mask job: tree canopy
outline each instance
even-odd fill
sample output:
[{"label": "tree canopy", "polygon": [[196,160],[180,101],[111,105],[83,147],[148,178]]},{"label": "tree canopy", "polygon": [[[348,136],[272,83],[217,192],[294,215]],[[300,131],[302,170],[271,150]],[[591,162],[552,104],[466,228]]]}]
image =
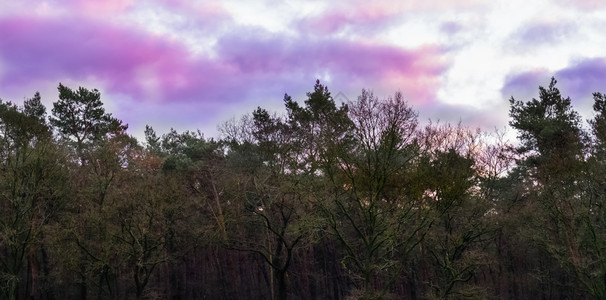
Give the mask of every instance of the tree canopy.
[{"label": "tree canopy", "polygon": [[502,132],[488,132],[460,125],[423,122],[400,91],[384,99],[365,89],[354,102],[337,103],[326,85],[317,80],[301,102],[285,93],[283,112],[272,112],[262,107],[221,124],[222,137],[208,139],[199,130],[158,132],[146,125],[143,142],[127,134],[128,127],[105,109],[98,89],[60,87],[49,117],[38,92],[21,105],[0,101],[0,299],[61,299],[65,298],[126,299],[496,299],[602,299],[606,297],[606,95],[594,92],[594,114],[587,127],[553,77],[548,87],[539,87],[536,100],[509,99],[510,127],[518,133],[519,143],[504,140]]}]

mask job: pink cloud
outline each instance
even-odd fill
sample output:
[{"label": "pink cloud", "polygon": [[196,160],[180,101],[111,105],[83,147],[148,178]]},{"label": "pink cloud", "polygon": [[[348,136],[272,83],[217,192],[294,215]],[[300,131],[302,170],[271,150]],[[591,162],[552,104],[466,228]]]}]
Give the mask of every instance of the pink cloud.
[{"label": "pink cloud", "polygon": [[103,15],[121,13],[127,10],[133,6],[135,1],[131,0],[114,0],[94,1],[72,0],[65,0],[61,3],[68,6],[69,10],[76,12],[85,13],[88,15]]},{"label": "pink cloud", "polygon": [[4,15],[13,17],[20,16],[29,18],[36,17],[46,17],[66,19],[81,19],[96,20],[103,23],[109,23],[113,22],[138,26],[147,24],[139,24],[128,15],[135,15],[141,12],[145,13],[154,12],[162,17],[164,13],[179,15],[185,22],[194,26],[199,26],[215,28],[227,20],[231,19],[229,12],[224,8],[221,1],[217,0],[194,1],[184,0],[154,0],[150,1],[118,0],[89,1],[85,0],[50,0],[46,1],[30,0],[11,1],[7,4],[0,4],[0,16]]},{"label": "pink cloud", "polygon": [[[447,67],[442,48],[431,46],[411,50],[385,45],[376,45],[346,40],[323,38],[310,39],[271,35],[267,33],[242,30],[220,37],[215,47],[216,57],[212,58],[202,55],[192,55],[184,45],[175,40],[133,28],[125,28],[86,19],[32,18],[15,17],[0,20],[0,90],[14,90],[43,81],[56,87],[59,82],[70,82],[79,85],[94,82],[89,88],[99,88],[105,93],[131,99],[127,113],[118,114],[128,123],[145,119],[144,110],[136,111],[132,103],[149,104],[158,107],[161,103],[192,107],[183,117],[193,121],[203,117],[216,118],[223,107],[233,107],[239,103],[252,103],[264,107],[269,98],[280,104],[284,93],[301,95],[310,90],[316,78],[320,78],[335,93],[342,91],[354,98],[362,88],[371,88],[389,95],[399,88],[411,102],[432,100],[438,87],[440,75]],[[164,114],[145,113],[147,116]],[[44,90],[48,87],[34,87]]]},{"label": "pink cloud", "polygon": [[300,28],[315,33],[332,33],[337,32],[348,27],[355,27],[355,30],[371,31],[380,29],[398,19],[404,18],[406,14],[411,13],[451,10],[479,7],[487,4],[479,0],[468,0],[452,1],[434,0],[416,1],[412,0],[400,1],[393,1],[385,0],[383,1],[350,1],[331,6],[324,12],[318,15],[305,18],[300,22]]},{"label": "pink cloud", "polygon": [[398,10],[385,10],[380,7],[366,7],[366,9],[358,9],[332,10],[320,15],[309,18],[303,19],[300,24],[301,29],[310,31],[314,33],[331,33],[336,32],[348,26],[355,26],[357,29],[362,28],[371,28],[369,29],[381,28],[400,13]]},{"label": "pink cloud", "polygon": [[21,0],[19,1],[11,1],[7,4],[0,4],[0,14],[16,16],[14,15],[40,16],[69,17],[75,15],[82,17],[95,18],[102,18],[107,19],[128,11],[133,8],[137,1],[131,0],[107,0],[99,1],[69,0],[48,0],[44,1],[32,0]]},{"label": "pink cloud", "polygon": [[192,14],[204,17],[224,18],[229,16],[229,12],[224,8],[221,1],[217,0],[208,0],[199,2],[186,0],[163,0],[166,7],[172,7],[178,10],[183,13]]},{"label": "pink cloud", "polygon": [[0,41],[0,57],[9,70],[0,80],[3,85],[16,85],[23,84],[38,77],[61,79],[94,77],[120,92],[133,93],[137,94],[141,93],[142,86],[137,83],[138,69],[144,66],[152,66],[152,71],[164,77],[171,77],[179,72],[187,62],[189,54],[173,42],[134,31],[129,31],[99,23],[91,22],[82,19],[78,20],[63,21],[55,19],[15,19],[0,20],[0,35],[4,36]]},{"label": "pink cloud", "polygon": [[[3,85],[20,85],[36,77],[75,78],[94,77],[107,87],[118,92],[143,98],[151,96],[145,91],[153,84],[157,98],[166,101],[186,101],[195,96],[222,95],[221,89],[232,85],[245,86],[276,76],[291,76],[295,73],[312,80],[320,73],[330,73],[335,82],[345,85],[354,83],[366,86],[388,82],[405,84],[407,80],[415,82],[420,79],[424,81],[439,76],[446,66],[441,57],[441,50],[435,46],[412,50],[406,50],[392,46],[367,44],[343,40],[322,39],[312,40],[290,40],[284,37],[265,37],[261,34],[243,33],[226,37],[219,41],[216,51],[220,56],[214,60],[201,56],[193,57],[183,45],[163,37],[82,20],[65,22],[54,19],[9,19],[0,21],[0,34],[4,37],[0,42],[0,57],[8,67],[8,73],[0,79]],[[425,95],[428,86],[415,87],[414,83],[410,88],[413,95]],[[250,36],[245,40],[241,35]]]}]

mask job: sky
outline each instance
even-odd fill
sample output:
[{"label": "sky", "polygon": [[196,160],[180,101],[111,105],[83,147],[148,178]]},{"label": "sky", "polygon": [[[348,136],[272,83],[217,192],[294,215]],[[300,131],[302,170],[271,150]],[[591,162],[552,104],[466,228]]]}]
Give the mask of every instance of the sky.
[{"label": "sky", "polygon": [[591,118],[592,92],[606,92],[606,0],[491,0],[313,1],[301,0],[291,1],[93,0],[0,0],[0,99],[20,103],[38,90],[49,110],[58,98],[57,87],[59,83],[75,89],[80,86],[100,91],[107,111],[129,125],[128,133],[141,138],[145,125],[151,125],[160,135],[173,128],[179,131],[200,129],[207,137],[218,137],[217,124],[250,112],[259,106],[282,113],[285,92],[302,103],[317,79],[327,86],[337,102],[355,100],[363,89],[371,90],[380,98],[386,98],[399,91],[419,114],[419,119],[456,123],[488,130],[506,127],[508,120],[508,98],[526,101],[538,97],[538,86],[547,86],[553,75],[563,95],[571,97],[573,105],[586,118]]}]

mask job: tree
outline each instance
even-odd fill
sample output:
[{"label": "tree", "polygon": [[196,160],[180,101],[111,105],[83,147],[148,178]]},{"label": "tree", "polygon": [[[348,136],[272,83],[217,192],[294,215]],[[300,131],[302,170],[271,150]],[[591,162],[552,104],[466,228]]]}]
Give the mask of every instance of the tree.
[{"label": "tree", "polygon": [[593,95],[594,102],[593,109],[596,115],[595,115],[594,119],[589,122],[591,126],[592,132],[594,139],[594,148],[595,154],[602,156],[606,155],[604,152],[606,149],[606,94],[596,92]]},{"label": "tree", "polygon": [[228,192],[236,205],[231,213],[234,226],[229,229],[227,248],[256,254],[267,264],[269,272],[269,286],[272,299],[287,299],[290,294],[288,290],[289,284],[288,273],[291,269],[296,253],[309,241],[313,216],[308,204],[306,183],[309,178],[307,171],[300,172],[311,166],[301,154],[303,150],[299,147],[297,138],[292,128],[279,117],[271,116],[265,109],[259,108],[252,113],[252,122],[243,123],[241,129],[244,133],[231,132],[237,136],[247,136],[246,131],[255,139],[251,142],[244,140],[232,139],[228,144],[227,166],[232,180],[226,180],[233,188]]},{"label": "tree", "polygon": [[143,298],[146,294],[146,288],[158,266],[169,263],[181,258],[195,246],[195,236],[198,230],[191,225],[195,219],[194,207],[186,196],[185,189],[172,175],[163,172],[161,166],[162,160],[148,152],[140,152],[129,161],[129,165],[119,178],[119,182],[114,194],[110,196],[114,202],[108,221],[119,226],[111,227],[110,233],[115,245],[113,257],[117,257],[118,263],[114,263],[117,270],[127,270],[128,275],[133,280],[137,299]]},{"label": "tree", "polygon": [[433,291],[432,296],[438,299],[448,299],[453,296],[458,297],[469,297],[478,296],[480,290],[469,283],[479,267],[487,264],[484,253],[487,242],[491,237],[490,214],[486,215],[490,209],[490,204],[488,200],[472,193],[472,188],[476,183],[477,177],[473,159],[461,156],[452,148],[447,152],[435,152],[435,159],[429,162],[428,171],[429,179],[426,192],[432,205],[435,221],[422,244],[421,255],[427,255],[432,258],[433,270],[430,270],[429,283]]},{"label": "tree", "polygon": [[495,210],[495,193],[492,181],[508,166],[502,161],[503,150],[500,146],[489,143],[487,133],[458,125],[431,123],[417,132],[416,136],[421,147],[417,167],[409,184],[416,186],[414,190],[429,208],[430,212],[427,216],[431,221],[431,227],[427,229],[425,238],[414,251],[411,276],[418,282],[424,283],[419,286],[419,293],[431,299],[438,299],[486,297],[487,288],[476,282],[478,271],[492,263],[487,250],[496,231]]},{"label": "tree", "polygon": [[323,85],[317,79],[313,92],[307,93],[307,98],[304,102],[305,106],[301,106],[288,95],[285,95],[284,100],[286,110],[288,115],[287,120],[288,128],[292,133],[292,140],[293,148],[301,152],[293,154],[298,156],[298,160],[301,165],[297,168],[312,175],[318,170],[334,167],[336,163],[334,153],[335,147],[331,147],[337,142],[347,140],[352,127],[352,123],[348,115],[349,108],[347,104],[343,103],[338,109],[327,87]]},{"label": "tree", "polygon": [[17,298],[17,288],[24,280],[22,271],[27,262],[32,267],[30,271],[32,280],[27,288],[32,295],[39,292],[37,268],[37,256],[44,237],[45,228],[64,207],[69,184],[66,178],[65,162],[61,160],[57,146],[52,139],[51,133],[46,123],[44,107],[40,103],[40,97],[37,92],[34,98],[26,100],[22,108],[10,103],[0,103],[0,254],[0,273],[2,298],[13,299]]},{"label": "tree", "polygon": [[578,113],[572,109],[570,98],[563,98],[556,86],[556,81],[553,77],[548,89],[540,87],[540,100],[534,99],[526,103],[510,99],[512,120],[509,124],[518,130],[522,145],[517,151],[525,156],[518,162],[518,168],[510,174],[520,176],[525,179],[521,184],[525,187],[519,197],[529,206],[536,206],[540,211],[529,211],[535,224],[524,229],[530,231],[531,241],[550,254],[557,264],[546,270],[553,273],[544,275],[552,280],[549,284],[565,285],[568,277],[575,279],[575,285],[597,298],[603,298],[606,294],[603,275],[606,271],[601,263],[600,245],[595,243],[601,234],[601,225],[595,221],[601,210],[598,199],[591,194],[588,184],[592,179],[587,180],[585,159],[586,151],[586,133],[582,130]]},{"label": "tree", "polygon": [[[63,140],[65,148],[72,151],[72,160],[79,163],[71,168],[71,182],[76,188],[74,192],[75,201],[69,206],[72,216],[64,218],[64,222],[71,224],[70,228],[62,231],[62,238],[72,242],[80,254],[74,254],[69,264],[65,264],[66,268],[80,275],[80,297],[86,297],[89,293],[89,285],[98,285],[97,294],[101,295],[107,292],[111,295],[115,291],[112,287],[110,280],[113,276],[108,257],[102,255],[111,252],[111,243],[95,243],[100,239],[105,240],[107,231],[111,224],[106,223],[107,212],[109,208],[106,204],[107,197],[112,191],[116,176],[126,167],[128,152],[136,147],[136,141],[125,133],[127,126],[110,114],[106,113],[100,98],[100,92],[95,89],[91,90],[81,87],[75,91],[60,84],[58,88],[59,100],[54,103],[50,123]],[[78,257],[78,261],[73,261],[73,257]]]},{"label": "tree", "polygon": [[106,113],[100,98],[100,92],[96,89],[91,90],[81,87],[76,91],[59,84],[59,100],[53,103],[52,116],[49,121],[58,131],[64,137],[75,142],[78,156],[83,159],[83,149],[86,144],[97,141],[110,133],[118,133],[126,130],[128,126],[123,124],[117,119]]},{"label": "tree", "polygon": [[606,108],[606,96],[601,93],[593,93],[594,103],[593,108],[596,115],[589,122],[591,126],[592,142],[589,156],[585,165],[586,169],[580,181],[581,185],[581,193],[577,199],[584,208],[576,213],[576,219],[579,229],[575,241],[579,244],[577,258],[573,257],[569,263],[574,269],[576,274],[590,294],[597,298],[606,298],[606,251],[606,206],[606,196]]},{"label": "tree", "polygon": [[330,185],[330,198],[315,202],[325,215],[334,236],[343,246],[345,253],[342,263],[356,285],[360,299],[384,298],[396,279],[403,275],[406,261],[413,248],[424,238],[425,230],[431,222],[427,215],[428,211],[418,196],[406,184],[414,170],[419,148],[414,136],[417,123],[417,115],[402,98],[399,92],[393,97],[382,102],[370,92],[363,90],[362,94],[355,103],[349,103],[349,116],[352,126],[349,137],[345,135],[340,139],[334,139],[334,154],[323,170]]},{"label": "tree", "polygon": [[191,197],[198,205],[201,210],[211,214],[215,222],[219,239],[224,238],[226,233],[222,199],[220,195],[222,194],[220,182],[224,166],[224,156],[222,152],[221,145],[213,140],[205,140],[200,131],[195,132],[187,131],[179,134],[172,128],[169,133],[162,136],[161,143],[153,142],[155,134],[152,129],[148,127],[147,131],[148,146],[150,150],[164,156],[163,170],[174,176],[181,176],[186,187],[191,193]]},{"label": "tree", "polygon": [[580,117],[577,112],[572,109],[570,98],[563,98],[555,86],[557,82],[553,77],[548,88],[539,87],[539,94],[540,100],[533,99],[525,103],[511,98],[510,103],[511,126],[518,131],[521,145],[518,149],[519,153],[526,154],[525,163],[536,171],[534,175],[537,180],[542,181],[564,179],[570,175],[578,174],[584,149],[583,138],[583,132],[580,126]]}]

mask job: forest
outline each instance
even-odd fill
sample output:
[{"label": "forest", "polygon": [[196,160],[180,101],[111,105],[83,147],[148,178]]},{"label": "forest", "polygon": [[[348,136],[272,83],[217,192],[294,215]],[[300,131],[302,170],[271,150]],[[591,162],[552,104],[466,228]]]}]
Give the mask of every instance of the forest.
[{"label": "forest", "polygon": [[562,96],[553,77],[548,87],[538,87],[538,99],[509,99],[510,129],[517,134],[517,141],[508,141],[500,131],[489,132],[456,124],[436,122],[420,123],[417,112],[398,92],[382,100],[366,89],[350,103],[336,103],[327,87],[318,81],[300,103],[285,94],[284,111],[274,112],[261,108],[219,125],[221,137],[208,139],[199,131],[158,133],[148,125],[143,142],[128,134],[126,125],[104,109],[99,90],[58,86],[58,98],[49,113],[37,93],[21,105],[0,100],[0,299],[490,299],[606,299],[606,94],[594,93],[593,118],[585,121],[572,107],[570,98]]}]

